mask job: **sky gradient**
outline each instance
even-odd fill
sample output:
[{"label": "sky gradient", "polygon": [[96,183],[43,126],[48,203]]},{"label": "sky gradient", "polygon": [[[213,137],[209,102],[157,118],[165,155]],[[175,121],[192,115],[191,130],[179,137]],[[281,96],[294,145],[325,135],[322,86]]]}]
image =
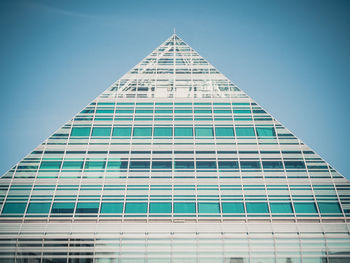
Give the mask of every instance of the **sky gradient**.
[{"label": "sky gradient", "polygon": [[342,174],[350,179],[349,153],[350,143],[348,136],[349,125],[350,71],[350,1],[278,0],[218,1],[80,1],[34,1],[2,0],[0,4],[0,69],[1,91],[0,174],[4,173],[19,161],[85,106],[170,36],[175,26],[178,35],[232,81]]}]

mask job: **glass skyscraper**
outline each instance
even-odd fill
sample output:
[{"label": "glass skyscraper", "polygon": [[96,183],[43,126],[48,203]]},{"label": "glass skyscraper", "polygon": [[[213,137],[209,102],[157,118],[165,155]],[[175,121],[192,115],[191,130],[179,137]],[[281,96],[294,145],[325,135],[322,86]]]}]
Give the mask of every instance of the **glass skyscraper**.
[{"label": "glass skyscraper", "polygon": [[341,175],[182,40],[174,34],[0,178],[1,185],[0,242],[0,262],[46,263],[53,262],[98,262],[115,263],[137,262],[258,263],[350,263],[350,183]]}]

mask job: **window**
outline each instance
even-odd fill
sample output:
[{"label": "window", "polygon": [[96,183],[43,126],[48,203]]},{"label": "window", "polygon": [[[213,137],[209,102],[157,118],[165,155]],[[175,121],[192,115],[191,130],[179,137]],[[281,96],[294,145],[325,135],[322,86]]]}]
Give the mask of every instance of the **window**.
[{"label": "window", "polygon": [[172,137],[172,128],[168,127],[155,127],[154,130],[154,137]]},{"label": "window", "polygon": [[293,213],[293,212],[292,208],[291,203],[285,202],[287,203],[270,203],[270,205],[271,213],[282,214],[289,213]]},{"label": "window", "polygon": [[256,128],[257,134],[260,137],[271,137],[276,136],[275,131],[276,130],[272,127],[258,127]]},{"label": "window", "polygon": [[51,203],[46,202],[43,202],[39,203],[30,203],[27,212],[27,214],[33,213],[34,214],[48,214],[50,209]]},{"label": "window", "polygon": [[61,165],[61,161],[42,161],[41,166],[40,164],[40,169],[59,169]]},{"label": "window", "polygon": [[58,214],[72,214],[74,211],[75,203],[53,203],[52,210],[51,208],[51,213]]},{"label": "window", "polygon": [[89,203],[78,203],[77,206],[76,213],[98,213],[99,207],[99,203],[97,202],[93,202]]},{"label": "window", "polygon": [[141,136],[148,137],[152,136],[152,128],[148,127],[134,127],[133,136]]},{"label": "window", "polygon": [[220,169],[238,169],[238,162],[236,161],[220,161],[218,162],[219,168]]},{"label": "window", "polygon": [[223,213],[244,213],[244,204],[241,202],[234,202],[230,203],[228,202],[224,202],[223,204],[222,202],[222,207]]},{"label": "window", "polygon": [[82,169],[83,167],[83,162],[81,161],[65,161],[63,164],[62,170],[63,169]]},{"label": "window", "polygon": [[149,169],[150,167],[150,162],[148,161],[131,161],[130,164],[130,169]]},{"label": "window", "polygon": [[118,170],[121,169],[127,169],[128,165],[128,162],[126,161],[109,161],[107,165],[107,169],[114,169]]},{"label": "window", "polygon": [[233,137],[234,135],[234,131],[232,127],[216,127],[215,130],[216,137]]},{"label": "window", "polygon": [[264,161],[262,162],[264,169],[283,169],[283,166],[281,161]]},{"label": "window", "polygon": [[175,169],[194,169],[194,162],[192,161],[175,161]]},{"label": "window", "polygon": [[163,213],[171,213],[172,211],[171,207],[171,203],[159,202],[151,202],[150,205],[150,209],[149,213],[158,213],[156,214]]},{"label": "window", "polygon": [[23,214],[25,210],[26,206],[26,203],[10,203],[6,202],[3,209],[2,214]]},{"label": "window", "polygon": [[248,214],[249,213],[269,213],[268,207],[267,203],[263,202],[247,202],[246,205]]},{"label": "window", "polygon": [[305,165],[303,161],[284,161],[284,162],[286,169],[305,169]]},{"label": "window", "polygon": [[88,137],[90,134],[90,129],[92,128],[88,127],[73,127],[71,133],[71,137],[80,137],[80,136],[84,137]]},{"label": "window", "polygon": [[216,169],[216,162],[214,161],[197,161],[196,163],[197,169]]},{"label": "window", "polygon": [[195,133],[196,137],[213,137],[213,128],[209,127],[196,127],[195,129]]},{"label": "window", "polygon": [[125,209],[125,213],[128,214],[143,214],[147,213],[147,203],[142,202],[138,202],[132,203],[128,202],[130,203],[126,203]]},{"label": "window", "polygon": [[317,212],[316,207],[314,203],[294,203],[295,212],[298,214],[311,214],[316,214]]},{"label": "window", "polygon": [[205,203],[199,202],[198,205],[198,210],[200,214],[206,214],[210,213],[210,214],[214,213],[219,214],[220,212],[220,208],[219,203]]},{"label": "window", "polygon": [[260,162],[258,161],[242,161],[240,162],[241,168],[242,169],[260,169]]},{"label": "window", "polygon": [[341,209],[339,205],[339,203],[335,202],[318,202],[319,209],[321,214],[337,214],[341,215],[342,213]]},{"label": "window", "polygon": [[153,161],[152,164],[152,169],[171,169],[172,167],[172,162],[170,161]]},{"label": "window", "polygon": [[85,169],[104,169],[106,164],[106,162],[104,161],[86,161],[85,165]]},{"label": "window", "polygon": [[131,135],[131,127],[116,127],[113,129],[113,133],[112,136],[126,137],[130,137]]},{"label": "window", "polygon": [[183,203],[179,202],[175,202],[174,205],[174,213],[179,213],[183,214],[192,213],[196,213],[196,207],[195,203],[188,203],[190,202]]},{"label": "window", "polygon": [[251,127],[236,127],[236,136],[248,136],[250,137],[255,136],[255,133],[253,128]]},{"label": "window", "polygon": [[175,136],[182,137],[192,137],[193,135],[193,131],[192,127],[175,127]]},{"label": "window", "polygon": [[123,203],[104,202],[103,202],[101,205],[101,209],[100,213],[103,214],[115,213],[119,213],[119,214],[123,212]]},{"label": "window", "polygon": [[111,132],[111,128],[105,127],[94,127],[92,131],[92,136],[110,136]]}]

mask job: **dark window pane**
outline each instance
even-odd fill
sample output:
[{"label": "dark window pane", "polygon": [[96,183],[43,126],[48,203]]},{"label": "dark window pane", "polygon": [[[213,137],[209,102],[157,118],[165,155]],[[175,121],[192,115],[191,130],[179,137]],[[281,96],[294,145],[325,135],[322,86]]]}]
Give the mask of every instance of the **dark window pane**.
[{"label": "dark window pane", "polygon": [[305,169],[305,165],[303,161],[284,161],[284,162],[286,169]]},{"label": "dark window pane", "polygon": [[241,161],[240,164],[241,165],[241,169],[260,169],[260,162],[256,161]]},{"label": "dark window pane", "polygon": [[283,166],[281,161],[264,161],[262,162],[263,164],[264,169],[283,169]]},{"label": "dark window pane", "polygon": [[193,169],[194,167],[194,162],[192,161],[175,161],[175,168],[178,169]]},{"label": "dark window pane", "polygon": [[219,169],[238,169],[238,162],[236,161],[220,161],[218,162],[219,166]]},{"label": "dark window pane", "polygon": [[214,161],[197,161],[196,163],[197,169],[216,169],[216,162]]},{"label": "dark window pane", "polygon": [[130,164],[130,169],[149,169],[150,167],[150,162],[148,161],[131,161]]},{"label": "dark window pane", "polygon": [[97,202],[94,202],[90,203],[78,203],[77,206],[76,213],[98,213],[99,205],[99,203]]},{"label": "dark window pane", "polygon": [[153,161],[152,164],[152,169],[171,169],[172,167],[172,162],[170,161]]}]

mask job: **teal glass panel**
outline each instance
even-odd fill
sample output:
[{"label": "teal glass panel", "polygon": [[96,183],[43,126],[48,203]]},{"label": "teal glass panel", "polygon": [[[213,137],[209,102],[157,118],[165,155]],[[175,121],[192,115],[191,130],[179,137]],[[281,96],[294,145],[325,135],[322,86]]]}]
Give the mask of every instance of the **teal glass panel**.
[{"label": "teal glass panel", "polygon": [[196,127],[195,129],[195,133],[196,137],[213,137],[213,128],[209,127]]},{"label": "teal glass panel", "polygon": [[117,213],[119,214],[123,212],[123,203],[104,202],[103,202],[101,205],[101,209],[100,213],[104,214],[113,213]]},{"label": "teal glass panel", "polygon": [[216,169],[216,162],[214,161],[197,161],[196,164],[197,169]]},{"label": "teal glass panel", "polygon": [[195,111],[193,111],[197,114],[200,113],[201,114],[206,113],[207,114],[211,114],[212,112],[212,110],[210,109],[195,109]]},{"label": "teal glass panel", "polygon": [[45,202],[37,203],[31,202],[29,205],[27,212],[27,214],[32,214],[30,213],[39,214],[37,213],[44,214],[48,214],[50,209],[51,203]]},{"label": "teal glass panel", "polygon": [[154,136],[157,137],[172,137],[172,128],[166,127],[155,127],[154,130]]},{"label": "teal glass panel", "polygon": [[206,214],[210,213],[210,214],[214,213],[219,214],[220,212],[220,208],[219,203],[205,203],[199,202],[198,205],[198,210],[200,214]]},{"label": "teal glass panel", "polygon": [[222,206],[223,213],[244,213],[244,204],[241,202],[224,202],[223,201]]},{"label": "teal glass panel", "polygon": [[172,211],[171,207],[171,203],[159,202],[151,202],[150,204],[149,213],[171,213]]},{"label": "teal glass panel", "polygon": [[86,161],[85,168],[86,169],[104,169],[106,164],[106,162],[104,161]]},{"label": "teal glass panel", "polygon": [[83,167],[83,162],[81,161],[65,161],[63,164],[62,169],[82,169]]},{"label": "teal glass panel", "polygon": [[240,161],[241,169],[259,169],[260,167],[260,162],[258,161]]},{"label": "teal glass panel", "polygon": [[173,111],[169,109],[157,109],[156,108],[155,113],[164,114],[169,114],[173,113]]},{"label": "teal glass panel", "polygon": [[262,164],[263,164],[263,168],[266,169],[283,169],[283,165],[281,161],[263,161]]},{"label": "teal glass panel", "polygon": [[194,203],[189,202],[183,203],[179,202],[175,202],[174,205],[174,213],[181,213],[185,214],[190,213],[196,213],[196,204]]},{"label": "teal glass panel", "polygon": [[116,127],[113,129],[112,136],[121,137],[130,137],[131,135],[131,127]]},{"label": "teal glass panel", "polygon": [[233,137],[234,135],[234,131],[232,127],[216,127],[215,130],[216,137]]},{"label": "teal glass panel", "polygon": [[125,209],[125,213],[128,214],[143,214],[147,213],[147,203],[143,202],[136,202],[134,203],[126,203]]},{"label": "teal glass panel", "polygon": [[74,211],[75,203],[69,202],[71,203],[60,203],[54,202],[51,211],[51,213],[56,214],[72,214]]},{"label": "teal glass panel", "polygon": [[293,213],[292,207],[291,203],[287,202],[283,203],[270,203],[270,205],[271,213],[278,214]]},{"label": "teal glass panel", "polygon": [[24,214],[25,209],[26,207],[26,203],[19,203],[21,202],[14,203],[10,203],[6,202],[3,209],[2,213],[3,215],[10,214]]},{"label": "teal glass panel", "polygon": [[134,127],[133,136],[141,136],[148,137],[152,136],[152,128],[144,127]]},{"label": "teal glass panel", "polygon": [[236,127],[236,136],[240,137],[241,136],[246,136],[250,137],[255,136],[255,133],[253,128],[247,127]]},{"label": "teal glass panel", "polygon": [[93,202],[89,203],[79,203],[77,204],[76,213],[98,213],[99,207],[99,203],[97,202]]},{"label": "teal glass panel", "polygon": [[56,170],[60,168],[61,164],[61,161],[42,161],[41,166],[40,164],[40,169],[56,169]]},{"label": "teal glass panel", "polygon": [[170,161],[153,161],[152,164],[152,169],[171,169],[172,167],[172,162]]},{"label": "teal glass panel", "polygon": [[178,137],[192,137],[193,135],[193,131],[192,127],[175,127],[175,136]]},{"label": "teal glass panel", "polygon": [[147,113],[152,114],[153,113],[153,109],[137,109],[136,107],[136,113]]},{"label": "teal glass panel", "polygon": [[305,169],[305,163],[302,161],[284,161],[285,167],[287,169]]},{"label": "teal glass panel", "polygon": [[268,207],[267,203],[263,202],[248,202],[246,203],[247,213],[269,213]]},{"label": "teal glass panel", "polygon": [[110,136],[111,132],[111,128],[105,127],[94,127],[92,131],[92,136]]},{"label": "teal glass panel", "polygon": [[300,214],[307,213],[317,214],[317,211],[315,203],[311,203],[311,202],[309,203],[294,203],[294,207],[295,211],[297,214],[302,213]]},{"label": "teal glass panel", "polygon": [[342,213],[339,203],[335,202],[318,202],[318,206],[321,214],[337,214],[341,215]]},{"label": "teal glass panel", "polygon": [[76,128],[72,128],[71,135],[71,137],[78,137],[83,136],[81,137],[86,137],[90,136],[90,129],[92,128],[88,127],[74,127]]},{"label": "teal glass panel", "polygon": [[238,169],[238,162],[236,161],[220,161],[218,162],[219,168],[220,169]]},{"label": "teal glass panel", "polygon": [[107,165],[107,169],[127,169],[128,165],[128,162],[126,161],[109,161]]},{"label": "teal glass panel", "polygon": [[276,136],[275,129],[272,127],[258,127],[256,128],[257,134],[260,137],[271,137]]},{"label": "teal glass panel", "polygon": [[192,161],[175,161],[175,169],[194,169],[194,162]]},{"label": "teal glass panel", "polygon": [[150,167],[150,162],[148,161],[131,161],[130,164],[130,169],[149,169]]}]

